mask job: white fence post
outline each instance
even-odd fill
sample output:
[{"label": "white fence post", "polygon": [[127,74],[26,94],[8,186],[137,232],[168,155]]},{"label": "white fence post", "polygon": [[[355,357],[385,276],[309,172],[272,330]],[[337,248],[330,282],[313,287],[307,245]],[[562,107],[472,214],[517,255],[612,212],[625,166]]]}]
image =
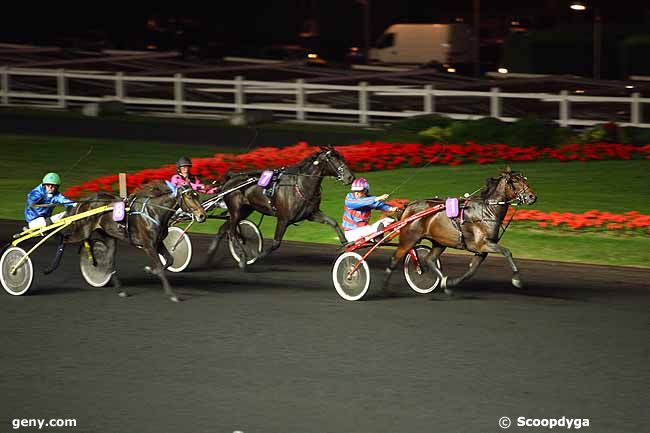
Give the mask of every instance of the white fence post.
[{"label": "white fence post", "polygon": [[561,126],[565,127],[569,125],[570,111],[570,102],[568,96],[568,91],[564,90],[561,92],[559,114],[560,118],[559,121]]},{"label": "white fence post", "polygon": [[59,108],[66,108],[67,85],[67,81],[64,69],[59,69],[57,72],[57,84],[58,104]]},{"label": "white fence post", "polygon": [[127,190],[126,173],[120,173],[118,174],[119,184],[119,196],[123,198],[127,198]]},{"label": "white fence post", "polygon": [[368,125],[369,119],[368,112],[369,108],[368,89],[367,91],[368,82],[360,82],[359,85],[360,89],[359,90],[359,123],[362,125]]},{"label": "white fence post", "polygon": [[490,116],[494,118],[501,118],[501,100],[499,96],[499,88],[493,87],[491,88],[490,103]]},{"label": "white fence post", "polygon": [[305,108],[306,96],[304,85],[304,79],[296,79],[296,119],[303,122],[306,118]]},{"label": "white fence post", "polygon": [[424,86],[425,92],[426,92],[424,96],[424,112],[427,113],[434,113],[435,111],[435,104],[433,92],[433,85],[429,84],[428,84]]},{"label": "white fence post", "polygon": [[234,84],[235,86],[235,113],[239,114],[245,112],[243,107],[245,103],[245,98],[243,81],[244,77],[242,76],[236,76]]},{"label": "white fence post", "polygon": [[9,68],[3,66],[0,70],[0,92],[2,96],[1,101],[2,105],[9,105],[9,94],[10,90],[9,81]]},{"label": "white fence post", "polygon": [[631,95],[632,100],[631,101],[631,124],[637,125],[641,123],[641,104],[639,100],[640,96],[640,93],[636,92]]},{"label": "white fence post", "polygon": [[117,72],[115,78],[115,95],[118,100],[123,100],[125,96],[125,90],[123,76],[124,76],[123,72]]},{"label": "white fence post", "polygon": [[175,111],[176,114],[183,114],[183,101],[184,97],[183,80],[183,75],[179,73],[174,75],[175,79],[174,84]]}]

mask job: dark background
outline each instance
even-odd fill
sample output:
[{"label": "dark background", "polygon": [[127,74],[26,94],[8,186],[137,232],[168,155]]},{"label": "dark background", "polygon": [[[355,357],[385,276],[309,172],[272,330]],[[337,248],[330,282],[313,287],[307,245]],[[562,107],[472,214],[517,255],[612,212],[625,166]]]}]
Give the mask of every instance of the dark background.
[{"label": "dark background", "polygon": [[[277,1],[222,1],[197,4],[187,3],[165,6],[137,3],[89,3],[71,6],[60,3],[43,6],[34,4],[5,13],[0,28],[0,42],[91,48],[142,49],[154,44],[157,49],[186,49],[191,46],[207,55],[217,56],[274,44],[300,43],[317,45],[331,56],[340,55],[352,46],[362,46],[364,37],[363,19],[365,7],[369,2],[371,41],[375,41],[385,28],[396,22],[450,22],[460,19],[471,25],[473,14],[473,0],[444,1],[388,0],[309,0],[281,0]],[[650,5],[646,2],[624,0],[587,2],[590,9],[584,13],[569,10],[570,1],[562,0],[529,1],[483,0],[480,5],[481,37],[484,42],[505,36],[511,29],[511,22],[516,19],[526,29],[572,28],[578,33],[591,26],[594,6],[600,9],[604,24],[630,26],[648,29],[650,25]],[[300,38],[299,33],[316,33],[316,38]]]}]

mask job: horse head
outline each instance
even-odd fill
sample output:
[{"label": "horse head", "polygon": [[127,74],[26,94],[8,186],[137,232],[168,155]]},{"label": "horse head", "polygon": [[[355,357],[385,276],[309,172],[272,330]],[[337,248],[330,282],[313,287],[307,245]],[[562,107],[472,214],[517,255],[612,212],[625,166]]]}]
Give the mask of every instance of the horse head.
[{"label": "horse head", "polygon": [[518,202],[523,204],[530,205],[536,202],[537,198],[536,192],[532,189],[528,183],[528,179],[521,173],[512,171],[511,167],[509,165],[501,174],[499,178],[499,187],[503,189],[506,201],[511,202]]},{"label": "horse head", "polygon": [[355,176],[350,169],[342,155],[331,145],[320,146],[321,150],[318,154],[317,158],[314,160],[314,164],[323,164],[323,175],[330,176],[336,177],[340,181],[347,185],[351,184],[355,178]]},{"label": "horse head", "polygon": [[195,220],[200,223],[205,221],[207,217],[206,211],[202,207],[198,193],[192,189],[189,185],[178,186],[177,193],[177,198],[180,208],[185,212],[192,215]]}]

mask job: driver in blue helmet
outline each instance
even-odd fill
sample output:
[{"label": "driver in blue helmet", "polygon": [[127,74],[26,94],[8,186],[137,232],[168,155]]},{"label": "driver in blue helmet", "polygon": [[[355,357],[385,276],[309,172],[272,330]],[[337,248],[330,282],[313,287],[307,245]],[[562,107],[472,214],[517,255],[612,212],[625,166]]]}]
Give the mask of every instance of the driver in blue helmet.
[{"label": "driver in blue helmet", "polygon": [[37,186],[28,194],[24,214],[27,223],[29,228],[37,228],[51,224],[59,220],[65,215],[65,211],[52,215],[55,205],[60,204],[69,207],[77,206],[75,202],[67,198],[57,190],[61,184],[61,178],[57,173],[51,172],[43,176],[42,183]]}]

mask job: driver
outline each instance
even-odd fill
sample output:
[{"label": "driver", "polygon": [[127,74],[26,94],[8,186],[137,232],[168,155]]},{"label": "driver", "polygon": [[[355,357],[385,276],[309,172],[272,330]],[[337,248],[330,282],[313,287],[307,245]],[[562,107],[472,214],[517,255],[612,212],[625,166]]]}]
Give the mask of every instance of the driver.
[{"label": "driver", "polygon": [[212,194],[219,188],[216,186],[211,188],[201,183],[199,178],[191,173],[192,162],[190,158],[183,156],[177,161],[177,173],[172,176],[171,183],[176,187],[183,185],[187,185],[191,186],[193,190],[207,194]]},{"label": "driver", "polygon": [[[42,183],[37,186],[28,194],[24,214],[27,223],[29,228],[35,228],[49,225],[59,220],[65,215],[65,211],[52,215],[55,204],[61,204],[67,207],[72,207],[77,206],[75,202],[67,198],[58,191],[61,181],[60,177],[57,173],[51,172],[43,176]],[[45,205],[41,207],[35,207],[35,205]]]},{"label": "driver", "polygon": [[342,225],[347,241],[352,242],[362,237],[377,231],[383,230],[384,227],[396,221],[389,217],[384,218],[370,225],[368,223],[373,209],[377,209],[388,212],[395,212],[399,208],[388,205],[384,201],[389,197],[389,193],[378,196],[369,196],[369,182],[364,178],[356,178],[351,186],[351,192],[346,195],[344,210],[342,218]]}]

